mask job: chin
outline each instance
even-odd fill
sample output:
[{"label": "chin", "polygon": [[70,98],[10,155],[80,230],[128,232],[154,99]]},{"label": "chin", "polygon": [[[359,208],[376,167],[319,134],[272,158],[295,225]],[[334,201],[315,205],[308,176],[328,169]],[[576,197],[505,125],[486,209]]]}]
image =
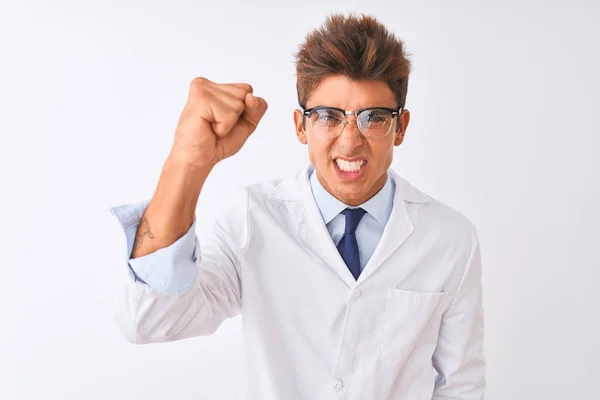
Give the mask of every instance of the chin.
[{"label": "chin", "polygon": [[336,198],[345,203],[353,206],[358,205],[362,203],[365,196],[364,190],[347,190],[350,188],[344,187],[336,187],[332,190]]}]

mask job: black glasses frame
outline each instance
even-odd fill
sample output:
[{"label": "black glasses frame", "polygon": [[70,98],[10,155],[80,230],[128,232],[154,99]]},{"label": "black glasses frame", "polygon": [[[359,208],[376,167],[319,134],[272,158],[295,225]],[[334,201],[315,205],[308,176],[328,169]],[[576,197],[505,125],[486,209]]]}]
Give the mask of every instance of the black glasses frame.
[{"label": "black glasses frame", "polygon": [[[303,117],[306,116],[310,119],[312,115],[315,111],[324,110],[333,110],[341,112],[346,117],[349,115],[354,115],[358,119],[360,114],[365,111],[374,110],[382,110],[389,111],[392,115],[392,120],[400,115],[403,108],[376,107],[372,107],[362,108],[358,110],[346,110],[339,108],[335,107],[321,106],[311,108],[307,109],[302,108]],[[339,136],[343,130],[347,122],[348,121],[344,120],[344,125],[337,136]],[[302,123],[303,129],[307,129],[305,127],[304,117]],[[391,126],[389,131],[383,137],[387,136],[391,130]],[[363,134],[359,127],[361,135]],[[312,131],[312,124],[311,129]]]}]

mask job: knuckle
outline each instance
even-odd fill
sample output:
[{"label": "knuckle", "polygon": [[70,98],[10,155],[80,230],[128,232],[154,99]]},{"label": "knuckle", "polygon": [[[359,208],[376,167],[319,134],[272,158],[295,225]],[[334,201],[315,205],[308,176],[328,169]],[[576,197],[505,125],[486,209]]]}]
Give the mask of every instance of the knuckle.
[{"label": "knuckle", "polygon": [[192,83],[197,85],[200,84],[205,84],[209,82],[207,78],[203,77],[197,77],[192,80]]},{"label": "knuckle", "polygon": [[221,124],[216,125],[213,129],[216,135],[221,137],[225,136],[228,132],[228,128],[225,124],[221,123]]},{"label": "knuckle", "polygon": [[210,93],[209,88],[206,82],[207,81],[198,81],[194,80],[191,84],[190,91],[190,99],[204,99],[208,97]]},{"label": "knuckle", "polygon": [[224,121],[226,121],[226,124],[231,126],[235,125],[238,119],[239,119],[239,115],[235,110],[231,109],[230,109],[226,116],[224,116]]},{"label": "knuckle", "polygon": [[207,78],[201,77],[195,77],[190,83],[190,89],[193,91],[200,91],[205,87],[206,87],[209,82]]},{"label": "knuckle", "polygon": [[235,102],[235,103],[232,108],[236,116],[236,118],[240,114],[245,110],[245,106],[243,102],[239,101],[240,102]]}]

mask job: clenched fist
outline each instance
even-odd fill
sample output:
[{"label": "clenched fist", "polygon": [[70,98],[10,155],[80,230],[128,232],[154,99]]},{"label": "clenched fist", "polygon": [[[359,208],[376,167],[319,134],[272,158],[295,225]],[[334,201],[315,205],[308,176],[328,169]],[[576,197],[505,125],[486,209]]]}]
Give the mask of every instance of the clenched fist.
[{"label": "clenched fist", "polygon": [[196,166],[213,166],[217,163],[237,153],[256,128],[267,108],[267,104],[263,98],[253,96],[253,88],[248,84],[219,84],[204,78],[196,78],[191,82],[188,99],[185,105],[178,122],[171,154],[179,159]]}]

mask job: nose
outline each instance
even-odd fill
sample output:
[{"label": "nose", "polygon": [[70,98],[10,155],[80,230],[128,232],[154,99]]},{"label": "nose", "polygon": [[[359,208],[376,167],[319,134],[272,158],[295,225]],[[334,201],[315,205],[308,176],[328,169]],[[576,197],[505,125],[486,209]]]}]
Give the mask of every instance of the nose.
[{"label": "nose", "polygon": [[361,146],[364,140],[359,130],[356,122],[356,118],[347,118],[342,128],[342,132],[340,134],[337,139],[338,144],[341,145],[350,155],[357,148]]}]

